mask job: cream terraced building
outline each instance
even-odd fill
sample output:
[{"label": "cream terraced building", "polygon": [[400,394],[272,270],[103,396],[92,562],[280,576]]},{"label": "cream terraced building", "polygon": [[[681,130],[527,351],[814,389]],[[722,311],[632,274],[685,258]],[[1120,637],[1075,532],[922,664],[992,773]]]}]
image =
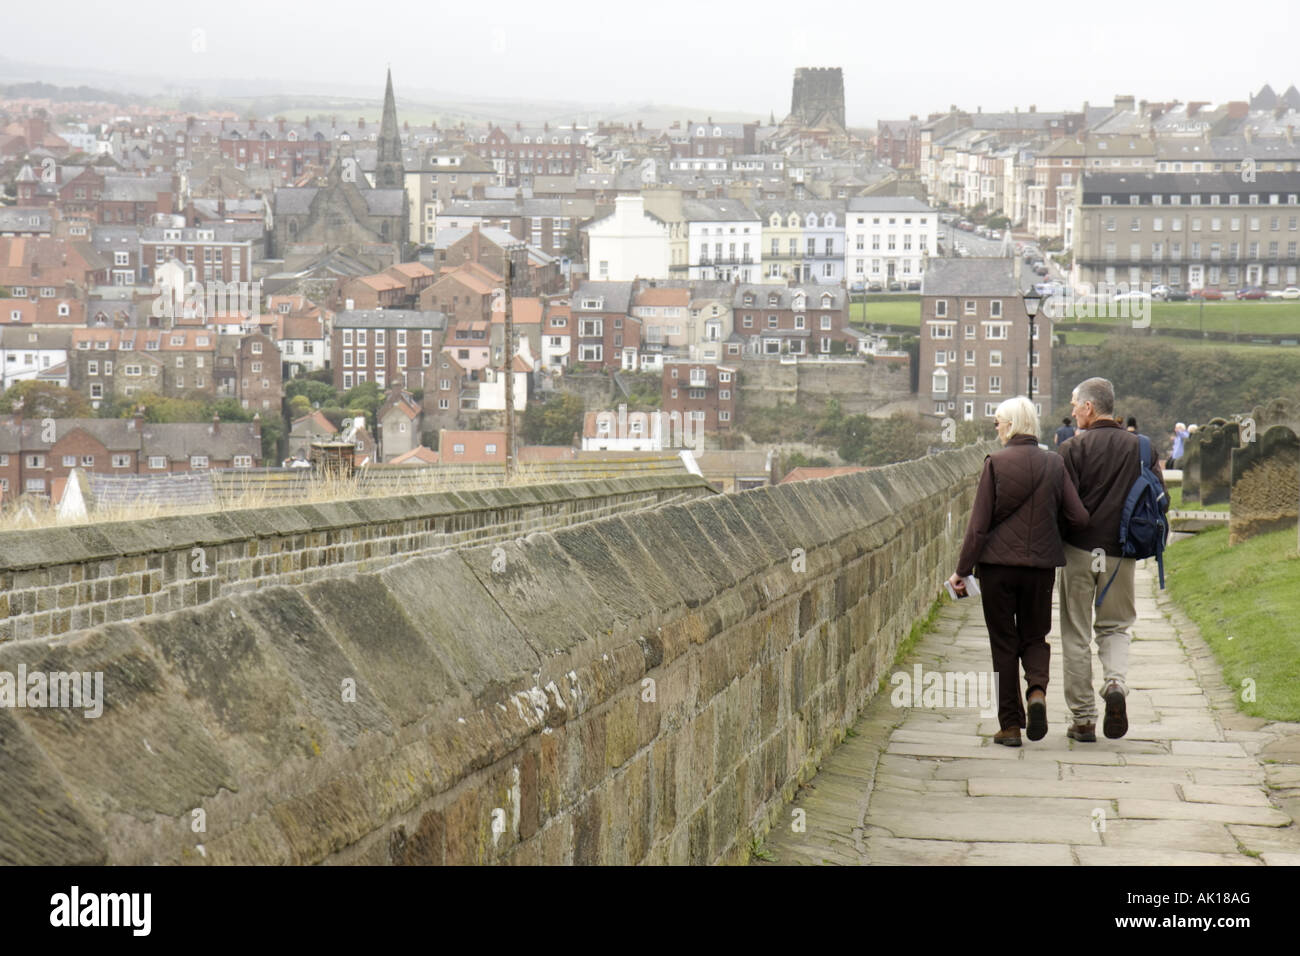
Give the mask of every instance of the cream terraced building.
[{"label": "cream terraced building", "polygon": [[1296,284],[1300,276],[1300,172],[1227,172],[1215,173],[1168,173],[1086,174],[1075,196],[1076,242],[1072,278],[1075,284],[1115,283],[1165,285],[1189,290],[1216,288],[1227,291],[1249,286],[1280,288]]}]

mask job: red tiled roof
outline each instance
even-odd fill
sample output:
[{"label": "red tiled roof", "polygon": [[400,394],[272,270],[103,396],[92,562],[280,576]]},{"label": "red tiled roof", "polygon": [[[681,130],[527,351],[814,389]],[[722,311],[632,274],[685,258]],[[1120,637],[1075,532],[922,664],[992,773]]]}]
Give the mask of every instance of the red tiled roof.
[{"label": "red tiled roof", "polygon": [[795,468],[782,479],[779,484],[818,479],[860,472],[870,470],[862,466],[847,466],[819,467],[801,466]]}]

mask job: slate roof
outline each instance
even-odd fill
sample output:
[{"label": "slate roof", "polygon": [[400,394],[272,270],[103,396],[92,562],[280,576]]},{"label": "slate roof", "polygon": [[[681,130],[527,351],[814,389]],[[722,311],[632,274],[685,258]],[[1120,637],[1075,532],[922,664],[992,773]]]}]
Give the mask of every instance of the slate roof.
[{"label": "slate roof", "polygon": [[1014,261],[1005,257],[989,258],[972,257],[968,258],[931,258],[922,280],[922,295],[962,296],[1021,296],[1024,290],[1018,286],[1014,276]]},{"label": "slate roof", "polygon": [[581,312],[581,301],[587,298],[603,298],[604,302],[601,311],[608,313],[627,313],[631,302],[633,282],[597,282],[585,282],[572,294],[573,312]]},{"label": "slate roof", "polygon": [[334,321],[334,329],[353,328],[407,328],[441,330],[446,329],[446,317],[441,311],[426,311],[383,309],[381,310],[362,310],[342,311],[336,314]]},{"label": "slate roof", "polygon": [[711,200],[687,199],[682,202],[686,221],[759,221],[759,217],[743,203],[737,200]]}]

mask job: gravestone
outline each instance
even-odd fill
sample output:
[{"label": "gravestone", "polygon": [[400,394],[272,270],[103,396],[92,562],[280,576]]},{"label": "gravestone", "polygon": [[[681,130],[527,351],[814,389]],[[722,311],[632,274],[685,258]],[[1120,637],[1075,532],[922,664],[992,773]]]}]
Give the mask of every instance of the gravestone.
[{"label": "gravestone", "polygon": [[1231,452],[1232,489],[1231,494],[1230,544],[1235,545],[1256,535],[1294,526],[1300,518],[1300,439],[1292,428],[1282,424],[1275,424],[1265,430],[1256,432],[1254,439]]},{"label": "gravestone", "polygon": [[1231,467],[1231,453],[1239,444],[1239,426],[1237,422],[1227,422],[1221,419],[1214,419],[1198,431],[1196,444],[1198,499],[1203,506],[1207,506],[1230,501],[1232,472]]}]

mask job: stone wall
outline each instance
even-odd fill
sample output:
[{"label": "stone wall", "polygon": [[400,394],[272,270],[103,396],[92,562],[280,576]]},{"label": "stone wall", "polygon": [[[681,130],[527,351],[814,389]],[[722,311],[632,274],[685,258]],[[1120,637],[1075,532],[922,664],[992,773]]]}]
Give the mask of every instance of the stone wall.
[{"label": "stone wall", "polygon": [[837,398],[845,415],[868,413],[896,402],[916,399],[909,378],[910,359],[905,356],[894,357],[872,357],[872,361],[815,362],[807,361],[785,365],[777,361],[752,359],[742,361],[740,391],[745,407],[773,407],[779,404],[799,404],[820,414],[829,398]]},{"label": "stone wall", "polygon": [[739,861],[876,690],[903,637],[934,600],[954,563],[985,448],[972,447],[866,473],[692,500],[378,566],[362,573],[217,596],[202,606],[83,631],[65,640],[0,645],[0,671],[95,671],[103,673],[103,714],[91,720],[69,709],[0,709],[0,863],[702,863]]},{"label": "stone wall", "polygon": [[374,498],[32,530],[0,532],[0,643],[43,638],[207,603],[220,596],[283,584],[296,585],[323,577],[378,569],[409,556],[472,543],[494,542],[612,514],[714,493],[707,483],[695,476],[666,473],[662,475]]}]

